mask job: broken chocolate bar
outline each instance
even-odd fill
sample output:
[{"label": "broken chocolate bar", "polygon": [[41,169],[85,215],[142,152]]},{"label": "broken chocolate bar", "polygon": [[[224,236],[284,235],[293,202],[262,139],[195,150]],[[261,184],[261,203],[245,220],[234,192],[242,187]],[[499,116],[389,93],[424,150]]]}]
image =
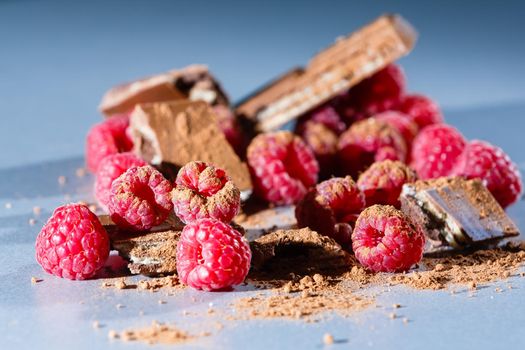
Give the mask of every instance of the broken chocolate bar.
[{"label": "broken chocolate bar", "polygon": [[335,44],[315,55],[304,70],[300,69],[293,70],[239,103],[236,109],[237,113],[256,123],[256,128],[260,131],[271,131],[279,128],[325,102],[344,92],[361,81],[403,56],[409,53],[416,41],[417,34],[413,27],[398,15],[384,15],[351,35],[337,40]]},{"label": "broken chocolate bar", "polygon": [[175,101],[138,105],[132,113],[130,121],[131,132],[133,139],[135,153],[143,159],[158,167],[165,173],[175,174],[177,169],[189,162],[197,160],[207,162],[225,170],[232,179],[235,185],[242,191],[251,191],[250,175],[246,164],[241,161],[234,151],[217,125],[215,113],[205,102]]},{"label": "broken chocolate bar", "polygon": [[206,66],[202,65],[191,65],[180,70],[173,70],[166,73],[160,74],[117,86],[108,91],[104,96],[99,107],[100,111],[107,116],[124,113],[130,113],[136,104],[169,101],[188,99],[194,101],[202,100],[212,105],[219,104],[229,106],[228,98],[218,82],[209,72]]},{"label": "broken chocolate bar", "polygon": [[439,246],[439,242],[456,249],[490,243],[519,234],[518,229],[480,180],[469,180],[459,177],[452,177],[417,182],[404,185],[400,198],[402,206],[402,210],[421,226],[430,241],[436,242],[435,247]]},{"label": "broken chocolate bar", "polygon": [[309,272],[335,271],[338,269],[346,269],[353,263],[350,254],[343,250],[339,244],[329,237],[321,235],[307,227],[302,229],[278,230],[263,236],[250,243],[252,251],[252,269],[257,270],[269,270],[277,273],[282,272],[285,274],[288,272],[300,273],[301,272]]},{"label": "broken chocolate bar", "polygon": [[176,248],[179,237],[183,228],[183,224],[173,213],[163,224],[153,228],[146,233],[140,232],[141,233],[122,231],[116,226],[107,215],[99,217],[110,237],[111,249],[116,250],[120,256],[129,262],[128,267],[131,273],[136,274],[141,274],[149,276],[176,274]]}]

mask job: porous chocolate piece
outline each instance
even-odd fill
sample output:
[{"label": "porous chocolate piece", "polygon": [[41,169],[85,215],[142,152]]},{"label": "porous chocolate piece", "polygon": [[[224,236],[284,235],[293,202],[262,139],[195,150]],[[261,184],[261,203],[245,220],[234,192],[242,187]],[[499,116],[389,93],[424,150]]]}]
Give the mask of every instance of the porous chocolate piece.
[{"label": "porous chocolate piece", "polygon": [[385,15],[350,35],[339,39],[331,46],[314,56],[310,61],[306,68],[293,70],[260,90],[237,105],[236,112],[241,115],[256,122],[258,131],[270,131],[278,129],[287,123],[340,94],[399,58],[409,53],[416,41],[417,34],[411,25],[399,16],[395,15]]},{"label": "porous chocolate piece", "polygon": [[137,155],[152,164],[159,167],[165,173],[174,174],[181,167],[191,161],[205,161],[225,170],[232,179],[235,185],[242,191],[251,191],[251,184],[250,175],[246,164],[242,162],[228,142],[216,123],[216,117],[211,107],[206,102],[177,101],[175,102],[164,102],[139,105],[133,111],[130,122],[132,136],[134,143],[134,150]]},{"label": "porous chocolate piece", "polygon": [[147,103],[169,101],[187,99],[194,101],[201,100],[213,105],[220,104],[228,106],[229,102],[228,98],[218,82],[210,73],[205,65],[191,65],[179,70],[175,70],[116,86],[108,91],[103,97],[99,107],[100,111],[107,116],[122,113],[127,113],[132,111],[135,105],[143,103]]},{"label": "porous chocolate piece", "polygon": [[277,274],[290,272],[295,273],[328,272],[333,272],[342,269],[346,269],[353,263],[350,254],[345,251],[332,239],[326,236],[321,235],[307,227],[302,229],[278,230],[263,236],[250,243],[252,251],[252,269],[261,271],[262,270],[270,271]]},{"label": "porous chocolate piece", "polygon": [[425,181],[421,180],[411,184],[405,184],[400,197],[402,209],[411,219],[422,227],[426,235],[433,245],[432,249],[438,249],[447,245],[455,249],[491,243],[509,237],[519,235],[519,231],[517,227],[508,216],[480,180],[469,180],[459,177],[451,177]]},{"label": "porous chocolate piece", "polygon": [[149,276],[176,274],[176,246],[183,228],[183,224],[175,215],[171,215],[163,224],[153,228],[147,232],[129,232],[119,229],[111,220],[107,215],[99,217],[110,237],[111,249],[116,250],[120,256],[129,262],[128,267],[131,273],[136,274],[141,274]]}]

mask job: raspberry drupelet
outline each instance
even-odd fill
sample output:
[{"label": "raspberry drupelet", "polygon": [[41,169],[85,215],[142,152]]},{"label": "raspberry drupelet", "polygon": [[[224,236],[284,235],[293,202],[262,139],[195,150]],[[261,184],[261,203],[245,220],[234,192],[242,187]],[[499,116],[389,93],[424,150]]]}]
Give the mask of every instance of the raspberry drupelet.
[{"label": "raspberry drupelet", "polygon": [[247,150],[247,157],[254,184],[254,192],[261,198],[273,204],[282,205],[294,204],[304,196],[308,188],[314,185],[318,180],[319,167],[314,155],[310,148],[305,144],[301,138],[287,131],[280,131],[258,135],[253,139]]},{"label": "raspberry drupelet", "polygon": [[469,142],[464,151],[458,160],[455,167],[452,172],[455,175],[463,176],[469,179],[480,178],[487,188],[503,208],[507,207],[518,199],[522,189],[522,180],[517,166],[503,150],[487,142],[476,140]]},{"label": "raspberry drupelet", "polygon": [[176,255],[178,276],[183,283],[193,288],[207,291],[224,289],[242,283],[249,271],[251,258],[251,251],[248,241],[236,230],[229,225],[215,219],[200,219],[185,226],[177,245]]},{"label": "raspberry drupelet", "polygon": [[76,280],[81,280],[93,277],[99,269],[103,267],[109,255],[109,237],[96,215],[89,210],[87,206],[80,204],[68,204],[55,209],[53,214],[43,227],[36,239],[36,260],[45,271],[56,276]]},{"label": "raspberry drupelet", "polygon": [[349,175],[344,178],[333,178],[320,183],[308,191],[307,195],[300,201],[296,207],[295,214],[299,227],[308,227],[319,233],[333,238],[344,247],[349,247],[351,242],[352,225],[362,209],[365,207],[365,198],[358,188],[356,184]]},{"label": "raspberry drupelet", "polygon": [[179,170],[175,183],[175,187],[172,193],[172,198],[176,215],[185,223],[190,223],[198,219],[207,218],[213,218],[228,223],[237,215],[240,209],[240,191],[223,170],[199,161],[195,161],[187,164]]},{"label": "raspberry drupelet", "polygon": [[413,170],[403,163],[398,161],[385,160],[380,162],[375,163],[360,175],[357,184],[359,188],[365,196],[366,200],[366,205],[369,206],[376,204],[391,205],[397,208],[400,207],[399,195],[400,195],[403,185],[417,180],[417,176]]},{"label": "raspberry drupelet", "polygon": [[96,172],[100,162],[107,156],[113,154],[129,151],[133,148],[133,143],[127,131],[129,126],[129,115],[121,115],[109,118],[102,122],[94,126],[89,130],[86,141],[86,164],[89,171]]},{"label": "raspberry drupelet", "polygon": [[164,178],[160,172],[150,166],[143,166],[141,167],[132,167],[113,181],[111,189],[108,207],[112,220],[119,226],[126,229],[137,231],[147,230],[164,222],[170,212],[173,208],[171,197],[172,186],[170,182]]},{"label": "raspberry drupelet", "polygon": [[401,272],[406,271],[421,260],[425,241],[424,235],[420,229],[412,223],[408,217],[402,212],[391,206],[374,205],[365,209],[358,218],[352,234],[352,242],[353,250],[358,261],[365,267],[374,272]]},{"label": "raspberry drupelet", "polygon": [[343,174],[348,174],[355,177],[375,162],[387,159],[405,161],[406,153],[406,145],[404,139],[396,129],[386,122],[371,118],[354,123],[347,131],[341,135],[338,144],[338,155],[340,168]]},{"label": "raspberry drupelet", "polygon": [[147,163],[130,152],[124,152],[110,155],[104,158],[100,163],[97,170],[94,188],[95,190],[95,196],[101,206],[106,207],[108,206],[112,182],[131,167],[142,166],[148,165]]},{"label": "raspberry drupelet", "polygon": [[416,172],[421,179],[429,179],[451,175],[451,172],[466,145],[466,141],[462,134],[452,126],[444,124],[435,124],[424,128],[415,138],[412,146],[411,159],[411,166]]},{"label": "raspberry drupelet", "polygon": [[429,125],[443,123],[444,119],[441,111],[438,105],[428,97],[421,95],[405,95],[402,99],[397,109],[410,117],[412,121],[416,123],[420,129],[421,129]]}]

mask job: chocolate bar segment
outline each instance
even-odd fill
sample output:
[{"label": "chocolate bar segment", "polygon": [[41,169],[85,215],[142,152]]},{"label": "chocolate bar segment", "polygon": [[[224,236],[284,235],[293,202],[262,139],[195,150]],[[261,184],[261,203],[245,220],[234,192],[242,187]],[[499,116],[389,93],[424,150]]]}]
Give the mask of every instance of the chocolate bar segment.
[{"label": "chocolate bar segment", "polygon": [[423,181],[418,181],[412,184],[405,184],[400,197],[402,205],[402,210],[423,228],[428,238],[432,241],[440,241],[444,244],[457,249],[476,245],[485,244],[520,234],[518,229],[480,180],[469,180],[459,177],[454,177]]},{"label": "chocolate bar segment", "polygon": [[107,116],[124,113],[129,113],[138,104],[169,101],[188,99],[193,101],[197,101],[201,100],[213,105],[218,104],[228,106],[229,102],[228,98],[218,82],[210,73],[205,65],[191,65],[180,70],[174,70],[164,73],[117,86],[108,91],[104,96],[100,104],[99,108],[102,113]]},{"label": "chocolate bar segment", "polygon": [[210,163],[225,170],[238,188],[242,191],[251,190],[251,184],[250,175],[246,164],[241,161],[234,151],[217,125],[216,117],[211,107],[205,102],[193,102],[182,101],[154,103],[137,106],[132,113],[130,121],[131,132],[134,143],[134,151],[138,156],[168,173],[175,174],[177,169],[189,162],[197,160]]},{"label": "chocolate bar segment", "polygon": [[237,107],[236,112],[257,122],[257,129],[262,132],[275,130],[342,93],[366,78],[403,56],[409,53],[416,41],[417,34],[411,25],[399,16],[395,15],[384,15],[375,21],[352,34],[339,40],[333,45],[313,57],[305,69],[293,71],[245,101],[241,102]]}]

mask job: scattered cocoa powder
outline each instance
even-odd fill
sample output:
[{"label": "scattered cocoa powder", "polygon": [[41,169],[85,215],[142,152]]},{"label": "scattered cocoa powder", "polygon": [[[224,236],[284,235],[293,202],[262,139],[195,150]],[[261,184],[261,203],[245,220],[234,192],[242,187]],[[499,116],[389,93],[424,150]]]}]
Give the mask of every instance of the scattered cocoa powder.
[{"label": "scattered cocoa powder", "polygon": [[[173,325],[168,325],[153,321],[151,325],[143,328],[128,329],[118,333],[114,331],[110,331],[109,336],[111,338],[121,339],[123,341],[137,341],[144,342],[148,344],[183,344],[197,339],[197,336],[192,335],[185,331],[180,329]],[[208,333],[203,333],[198,336],[206,336],[211,335]]]}]

